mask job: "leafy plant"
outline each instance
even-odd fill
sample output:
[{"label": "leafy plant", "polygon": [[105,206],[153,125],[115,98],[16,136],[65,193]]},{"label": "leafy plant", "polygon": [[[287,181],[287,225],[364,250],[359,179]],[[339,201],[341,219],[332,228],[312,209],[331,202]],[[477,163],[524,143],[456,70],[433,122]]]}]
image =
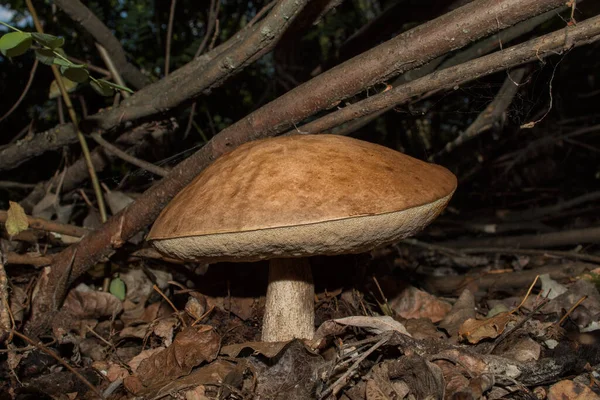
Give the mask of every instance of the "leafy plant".
[{"label": "leafy plant", "polygon": [[5,56],[11,58],[19,56],[25,53],[32,47],[34,43],[40,47],[33,48],[35,56],[40,62],[49,66],[54,65],[58,66],[62,76],[71,81],[78,83],[83,83],[89,80],[92,88],[101,95],[106,96],[112,96],[116,90],[123,90],[133,94],[131,89],[108,81],[104,79],[97,79],[90,75],[86,64],[75,64],[67,58],[66,54],[62,48],[65,42],[63,38],[57,37],[49,34],[33,32],[24,32],[6,23],[0,21],[1,24],[15,31],[3,35],[0,39],[0,51]]}]

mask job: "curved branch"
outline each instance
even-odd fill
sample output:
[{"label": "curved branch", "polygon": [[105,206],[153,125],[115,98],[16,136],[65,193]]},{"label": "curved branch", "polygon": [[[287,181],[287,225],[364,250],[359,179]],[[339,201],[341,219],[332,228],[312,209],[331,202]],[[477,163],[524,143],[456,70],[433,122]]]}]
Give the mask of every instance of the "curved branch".
[{"label": "curved branch", "polygon": [[138,69],[132,64],[127,61],[126,54],[119,41],[96,15],[78,0],[54,0],[54,3],[60,8],[72,19],[83,27],[88,32],[93,36],[95,40],[103,46],[109,53],[121,75],[136,89],[140,89],[149,83],[149,79]]}]

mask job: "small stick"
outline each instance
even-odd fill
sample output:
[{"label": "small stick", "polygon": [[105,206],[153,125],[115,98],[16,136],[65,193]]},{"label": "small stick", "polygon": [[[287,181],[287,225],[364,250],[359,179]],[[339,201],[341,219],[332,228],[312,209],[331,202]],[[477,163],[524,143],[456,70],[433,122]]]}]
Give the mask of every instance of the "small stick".
[{"label": "small stick", "polygon": [[359,364],[367,358],[371,354],[389,340],[390,336],[389,334],[384,334],[380,340],[368,350],[360,357],[356,361],[348,370],[322,393],[318,398],[321,400],[327,397],[330,393],[337,392],[345,385],[346,381],[353,372],[358,368]]},{"label": "small stick", "polygon": [[95,386],[91,384],[88,380],[72,367],[58,356],[51,350],[45,346],[41,343],[36,343],[31,339],[27,336],[18,332],[13,329],[11,333],[37,348],[41,351],[45,353],[53,358],[62,365],[75,375],[78,379],[88,387],[96,394],[98,398],[103,399],[102,395]]},{"label": "small stick", "polygon": [[585,295],[576,302],[561,319],[558,324],[560,327],[566,319],[587,297],[587,295]]},{"label": "small stick", "polygon": [[[72,225],[64,224],[53,221],[49,221],[44,219],[35,217],[27,216],[27,219],[29,227],[35,229],[49,232],[53,232],[67,235],[77,237],[82,237],[91,232],[91,231],[85,228],[80,227]],[[8,215],[7,211],[0,210],[0,223],[4,223],[7,221]]]},{"label": "small stick", "polygon": [[187,325],[181,316],[180,317],[179,311],[170,300],[160,289],[156,284],[153,284],[153,289],[160,294],[173,309],[178,318],[181,322],[184,327],[187,327]]},{"label": "small stick", "polygon": [[106,150],[111,153],[125,161],[138,167],[153,173],[159,176],[164,177],[168,175],[169,171],[166,169],[155,165],[145,161],[139,159],[123,151],[102,138],[98,133],[92,133],[91,136],[94,140]]}]

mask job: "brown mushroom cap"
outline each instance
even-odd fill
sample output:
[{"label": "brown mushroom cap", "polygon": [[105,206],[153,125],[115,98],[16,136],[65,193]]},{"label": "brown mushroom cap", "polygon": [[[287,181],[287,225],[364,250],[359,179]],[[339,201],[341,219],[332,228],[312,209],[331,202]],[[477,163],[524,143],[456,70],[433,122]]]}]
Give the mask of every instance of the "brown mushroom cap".
[{"label": "brown mushroom cap", "polygon": [[357,253],[396,241],[413,234],[428,224],[443,210],[456,188],[456,177],[443,167],[421,161],[382,146],[342,136],[324,135],[298,135],[260,140],[247,143],[216,160],[175,197],[159,216],[147,237],[160,252],[185,260],[200,261],[254,261],[262,259]]}]

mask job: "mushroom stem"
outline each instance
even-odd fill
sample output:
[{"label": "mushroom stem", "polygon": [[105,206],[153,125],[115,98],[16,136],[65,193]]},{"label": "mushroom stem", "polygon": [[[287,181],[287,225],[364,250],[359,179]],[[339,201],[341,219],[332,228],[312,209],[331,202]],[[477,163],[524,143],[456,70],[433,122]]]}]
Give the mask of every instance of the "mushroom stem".
[{"label": "mushroom stem", "polygon": [[269,278],[262,332],[262,341],[267,342],[288,341],[295,338],[304,339],[312,339],[314,332],[314,287],[309,260],[304,258],[291,259],[271,259],[269,267]]}]

